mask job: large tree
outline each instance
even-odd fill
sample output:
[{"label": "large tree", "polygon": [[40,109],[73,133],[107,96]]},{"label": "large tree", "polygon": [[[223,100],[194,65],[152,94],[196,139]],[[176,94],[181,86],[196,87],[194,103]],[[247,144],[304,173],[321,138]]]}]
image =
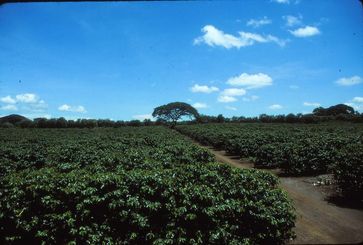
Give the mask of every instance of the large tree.
[{"label": "large tree", "polygon": [[186,103],[182,102],[173,102],[168,104],[160,106],[155,108],[152,114],[152,116],[164,121],[169,122],[171,123],[172,127],[174,127],[179,119],[180,119],[185,116],[190,118],[195,117],[193,118],[197,118],[199,115],[196,109],[190,105]]},{"label": "large tree", "polygon": [[355,110],[350,106],[343,104],[339,104],[326,108],[320,107],[316,108],[313,110],[313,114],[319,116],[336,116],[340,114],[346,114],[351,115],[355,114]]}]

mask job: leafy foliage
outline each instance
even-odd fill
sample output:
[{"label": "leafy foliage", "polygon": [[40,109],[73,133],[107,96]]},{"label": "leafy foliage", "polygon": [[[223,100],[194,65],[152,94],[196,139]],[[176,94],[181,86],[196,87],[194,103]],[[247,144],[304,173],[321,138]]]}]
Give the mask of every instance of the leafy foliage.
[{"label": "leafy foliage", "polygon": [[295,218],[291,204],[285,193],[278,188],[277,178],[265,172],[254,170],[241,170],[215,163],[212,155],[207,151],[196,146],[176,132],[160,127],[105,129],[0,129],[0,243],[95,244],[256,244],[270,243],[280,244],[293,236],[292,230]]},{"label": "leafy foliage", "polygon": [[363,200],[363,163],[362,165],[363,159],[363,147],[354,144],[349,146],[349,151],[344,151],[340,152],[340,158],[338,162],[333,170],[336,179],[344,195],[351,197],[358,200]]},{"label": "leafy foliage", "polygon": [[326,108],[321,107],[315,108],[312,113],[318,116],[336,116],[340,114],[355,114],[355,111],[353,107],[343,104],[339,104]]},{"label": "leafy foliage", "polygon": [[185,116],[197,118],[199,114],[195,108],[188,104],[183,102],[175,102],[164,105],[155,108],[152,114],[152,116],[167,122],[172,122],[172,125],[175,125],[178,120]]},{"label": "leafy foliage", "polygon": [[254,160],[256,167],[279,167],[285,172],[292,175],[314,175],[334,172],[338,183],[346,195],[351,196],[361,196],[358,198],[363,199],[362,190],[363,158],[360,153],[363,152],[363,129],[361,125],[343,124],[296,125],[268,124],[210,124],[206,125],[178,126],[178,130],[204,144],[211,145],[223,149],[232,154],[238,155],[242,158],[250,158]]}]

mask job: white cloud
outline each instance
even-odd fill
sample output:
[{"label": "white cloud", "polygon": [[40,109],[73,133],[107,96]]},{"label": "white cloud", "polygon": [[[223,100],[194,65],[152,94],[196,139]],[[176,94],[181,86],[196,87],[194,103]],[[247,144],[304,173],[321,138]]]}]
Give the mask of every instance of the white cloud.
[{"label": "white cloud", "polygon": [[60,106],[59,105],[58,110],[63,111],[69,111],[71,108],[72,107],[66,104]]},{"label": "white cloud", "polygon": [[299,86],[295,85],[290,85],[289,88],[294,90],[299,89]]},{"label": "white cloud", "polygon": [[274,42],[280,46],[285,46],[285,44],[289,41],[287,40],[283,40],[276,37],[272,35],[263,36],[258,34],[246,32],[239,32],[240,36],[240,38],[246,45],[244,46],[249,46],[254,44],[256,42],[263,43]]},{"label": "white cloud", "polygon": [[274,42],[280,46],[283,47],[290,41],[289,39],[283,40],[271,35],[268,35],[267,38],[268,41],[270,41]]},{"label": "white cloud", "polygon": [[17,106],[12,104],[8,104],[8,105],[1,106],[0,108],[1,110],[16,111],[18,110]]},{"label": "white cloud", "polygon": [[362,111],[363,109],[363,104],[356,103],[350,102],[348,102],[343,104],[350,106],[355,110],[358,111]]},{"label": "white cloud", "polygon": [[259,20],[254,19],[250,19],[246,24],[247,26],[251,26],[255,28],[259,27],[263,25],[267,25],[272,23],[272,21],[265,16],[261,19],[257,19]]},{"label": "white cloud", "polygon": [[363,109],[363,97],[355,97],[349,102],[343,104],[345,104],[352,107],[357,111],[362,111]]},{"label": "white cloud", "polygon": [[49,114],[37,113],[27,113],[22,115],[25,116],[27,118],[33,119],[36,118],[45,118],[49,119],[53,117]]},{"label": "white cloud", "polygon": [[0,98],[0,101],[4,103],[11,104],[15,104],[16,102],[16,100],[12,98],[12,97],[8,95],[9,96],[7,96]]},{"label": "white cloud", "polygon": [[358,103],[363,103],[363,97],[354,97],[352,100],[353,102]]},{"label": "white cloud", "polygon": [[238,101],[236,100],[238,99],[234,97],[241,96],[242,96],[246,94],[246,90],[242,88],[241,89],[237,88],[226,88],[228,89],[224,89],[220,94],[218,98],[218,102],[227,103]]},{"label": "white cloud", "polygon": [[194,93],[199,93],[197,92],[204,93],[210,93],[219,91],[219,89],[217,87],[204,85],[195,84],[194,86],[189,89]]},{"label": "white cloud", "polygon": [[263,73],[253,74],[242,73],[241,75],[234,77],[229,78],[227,82],[227,84],[229,84],[233,86],[241,86],[246,88],[247,89],[254,89],[272,85],[273,81],[271,77],[266,74]]},{"label": "white cloud", "polygon": [[47,108],[48,106],[45,102],[44,100],[39,100],[38,102],[30,105],[32,108],[43,109]]},{"label": "white cloud", "polygon": [[246,94],[246,90],[242,88],[241,89],[237,88],[227,88],[229,89],[224,89],[222,93],[221,94],[221,95],[226,96],[242,96]]},{"label": "white cloud", "polygon": [[224,103],[228,103],[237,101],[237,99],[235,97],[223,95],[220,95],[218,98],[218,102]]},{"label": "white cloud", "polygon": [[345,77],[338,79],[335,83],[342,86],[350,86],[362,83],[363,81],[361,77],[357,76],[352,76],[354,77],[348,77],[350,78],[346,77],[348,78]]},{"label": "white cloud", "polygon": [[59,105],[58,110],[61,111],[74,112],[81,113],[85,113],[87,112],[84,106],[78,105],[80,106],[71,106],[67,104],[64,104],[60,106]]},{"label": "white cloud", "polygon": [[17,102],[28,103],[34,103],[38,102],[39,98],[36,94],[28,93],[24,93],[26,94],[22,94],[16,95],[16,100]]},{"label": "white cloud", "polygon": [[235,107],[229,106],[225,106],[225,109],[230,110],[236,111],[238,109]]},{"label": "white cloud", "polygon": [[253,95],[252,96],[243,98],[243,101],[249,102],[250,101],[254,101],[258,99],[259,97],[260,96]]},{"label": "white cloud", "polygon": [[296,26],[302,24],[302,17],[301,15],[297,16],[288,15],[286,16],[281,17],[286,21],[286,26],[291,27]]},{"label": "white cloud", "polygon": [[303,105],[306,106],[318,107],[322,105],[320,103],[312,102],[304,102]]},{"label": "white cloud", "polygon": [[272,0],[270,1],[282,4],[288,4],[292,3],[296,4],[300,3],[301,0],[293,0],[295,1],[291,0]]},{"label": "white cloud", "polygon": [[283,108],[281,105],[277,104],[272,104],[274,105],[270,105],[269,108],[270,109],[274,110],[278,110]]},{"label": "white cloud", "polygon": [[224,34],[224,32],[219,30],[213,26],[211,25],[207,25],[202,28],[202,32],[204,32],[204,35],[195,39],[193,44],[199,44],[204,42],[205,43],[210,46],[222,46],[228,49],[234,47],[241,48],[239,47],[247,46],[246,44],[242,42],[239,38],[229,34]]},{"label": "white cloud", "polygon": [[[8,104],[8,106],[3,106],[4,110],[20,110],[23,114],[25,110],[26,111],[31,113],[42,112],[48,107],[44,100],[40,100],[39,96],[35,94],[31,93],[25,93],[23,94],[19,94],[14,97],[8,95],[4,97],[0,98],[0,101],[4,103]],[[16,106],[14,105],[17,104]]]},{"label": "white cloud", "polygon": [[150,114],[143,114],[139,115],[136,115],[132,116],[132,118],[138,120],[142,121],[146,119],[150,119],[149,120],[153,119],[153,116]]},{"label": "white cloud", "polygon": [[198,109],[207,108],[208,107],[207,104],[198,102],[196,103],[195,103],[192,105],[193,107]]},{"label": "white cloud", "polygon": [[318,28],[317,27],[309,26],[305,26],[292,31],[290,29],[290,33],[294,35],[296,37],[308,37],[320,34],[320,32]]},{"label": "white cloud", "polygon": [[243,47],[250,46],[256,43],[263,43],[274,42],[280,46],[284,46],[287,42],[286,40],[282,40],[276,37],[271,35],[263,36],[258,34],[246,32],[239,32],[239,36],[235,36],[230,34],[226,34],[222,31],[211,25],[207,25],[202,28],[202,32],[204,32],[204,35],[199,37],[194,40],[194,45],[204,43],[210,46],[221,46],[228,49],[233,48],[239,48]]},{"label": "white cloud", "polygon": [[86,112],[86,110],[84,106],[76,106],[75,108],[75,112],[84,113]]},{"label": "white cloud", "polygon": [[[31,104],[34,103],[39,103],[39,96],[35,95],[37,94],[29,93],[25,93],[23,94],[19,94],[14,97],[16,98],[13,98],[9,95],[1,98],[0,101],[6,103],[10,104],[21,103]],[[42,103],[45,103],[43,102],[45,101],[41,100]]]},{"label": "white cloud", "polygon": [[277,3],[288,4],[290,3],[290,0],[270,0]]},{"label": "white cloud", "polygon": [[260,96],[253,95],[250,97],[252,101],[254,101],[258,99],[259,97]]}]

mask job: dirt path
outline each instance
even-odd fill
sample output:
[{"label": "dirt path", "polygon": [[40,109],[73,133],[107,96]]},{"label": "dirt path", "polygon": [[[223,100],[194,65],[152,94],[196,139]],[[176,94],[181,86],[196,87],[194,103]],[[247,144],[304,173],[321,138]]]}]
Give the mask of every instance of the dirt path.
[{"label": "dirt path", "polygon": [[[292,244],[347,244],[363,242],[363,210],[352,209],[340,207],[325,201],[326,195],[321,189],[308,182],[309,177],[280,177],[281,182],[281,186],[288,194],[293,201],[298,214],[295,231],[298,237],[290,243]],[[200,146],[209,150],[215,155],[218,162],[226,163],[238,168],[252,168],[254,164],[240,161],[238,157],[231,156],[222,151],[216,150],[210,147],[202,146],[199,143],[192,141]]]}]

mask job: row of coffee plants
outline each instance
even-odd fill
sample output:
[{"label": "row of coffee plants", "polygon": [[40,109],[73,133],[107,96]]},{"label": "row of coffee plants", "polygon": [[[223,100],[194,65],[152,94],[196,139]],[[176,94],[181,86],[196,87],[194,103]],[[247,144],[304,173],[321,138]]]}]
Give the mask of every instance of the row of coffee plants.
[{"label": "row of coffee plants", "polygon": [[341,191],[347,195],[363,199],[363,126],[356,124],[329,124],[307,125],[297,124],[293,125],[279,124],[211,124],[207,125],[178,126],[178,130],[203,144],[210,145],[225,150],[231,154],[238,155],[242,158],[249,158],[254,162],[256,167],[267,167],[272,168],[279,167],[286,173],[292,175],[315,175],[325,173],[334,173],[337,181],[341,188]]},{"label": "row of coffee plants", "polygon": [[295,217],[291,203],[284,192],[278,188],[278,179],[268,173],[256,170],[239,170],[214,162],[214,157],[207,151],[195,145],[176,132],[162,127],[140,127],[142,128],[93,129],[0,129],[0,244],[7,244],[196,244],[281,244],[292,237]]}]

